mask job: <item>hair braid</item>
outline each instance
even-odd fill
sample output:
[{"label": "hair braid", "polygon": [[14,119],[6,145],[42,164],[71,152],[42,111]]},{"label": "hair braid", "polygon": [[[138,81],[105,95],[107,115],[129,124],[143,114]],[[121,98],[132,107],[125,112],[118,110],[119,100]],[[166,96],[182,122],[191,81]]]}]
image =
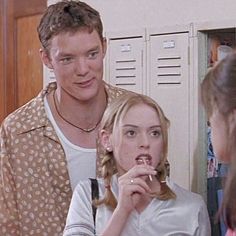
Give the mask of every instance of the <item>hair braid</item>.
[{"label": "hair braid", "polygon": [[156,197],[157,199],[162,200],[174,199],[176,198],[176,194],[172,191],[166,183],[166,177],[167,173],[166,166],[164,162],[161,162],[157,167],[156,169],[157,173],[156,177],[157,179],[160,183],[160,192],[158,193],[153,193],[152,195]]},{"label": "hair braid", "polygon": [[115,209],[117,204],[117,201],[111,189],[111,179],[114,173],[115,174],[117,171],[115,165],[115,161],[113,157],[111,152],[105,151],[104,155],[103,153],[102,156],[102,163],[101,161],[102,169],[102,174],[104,181],[105,187],[105,191],[104,198],[95,202],[96,205],[99,205],[104,204],[112,208],[113,209]]}]

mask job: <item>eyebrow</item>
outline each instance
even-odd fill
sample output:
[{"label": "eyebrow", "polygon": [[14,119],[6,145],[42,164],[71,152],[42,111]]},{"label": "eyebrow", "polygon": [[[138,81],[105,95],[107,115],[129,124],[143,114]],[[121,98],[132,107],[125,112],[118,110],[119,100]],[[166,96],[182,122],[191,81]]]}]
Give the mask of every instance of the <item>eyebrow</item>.
[{"label": "eyebrow", "polygon": [[[126,124],[122,126],[123,128],[130,127],[136,128],[140,127],[132,124]],[[161,128],[161,125],[154,125],[149,127],[150,129],[155,128]]]},{"label": "eyebrow", "polygon": [[93,46],[89,51],[88,49],[88,52],[98,50],[99,49],[99,45],[95,45],[97,46]]},{"label": "eyebrow", "polygon": [[[59,57],[63,57],[74,56],[74,54],[72,53],[63,52],[59,52],[56,56]],[[88,53],[99,50],[99,46],[95,46],[93,47],[86,52],[87,53]]]},{"label": "eyebrow", "polygon": [[57,58],[66,57],[70,57],[74,55],[72,53],[60,52],[56,55]]}]

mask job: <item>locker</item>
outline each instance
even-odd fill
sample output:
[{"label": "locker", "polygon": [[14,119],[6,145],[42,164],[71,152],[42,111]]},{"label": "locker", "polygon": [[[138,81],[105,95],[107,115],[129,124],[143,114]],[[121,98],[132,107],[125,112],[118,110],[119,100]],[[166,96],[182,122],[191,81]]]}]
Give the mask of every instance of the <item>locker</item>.
[{"label": "locker", "polygon": [[147,53],[147,56],[149,60],[148,75],[148,87],[147,85],[148,95],[157,101],[163,109],[165,113],[170,121],[169,138],[169,150],[168,159],[170,163],[170,175],[173,180],[185,188],[190,190],[190,153],[189,148],[190,130],[189,89],[189,35],[187,31],[182,33],[164,34],[150,35],[149,45],[149,49]]},{"label": "locker", "polygon": [[145,43],[143,35],[130,37],[129,36],[123,37],[118,37],[116,38],[113,34],[113,37],[109,39],[107,61],[106,65],[108,73],[107,74],[106,80],[110,83],[116,86],[132,91],[145,94],[145,69],[144,65],[145,49]]}]

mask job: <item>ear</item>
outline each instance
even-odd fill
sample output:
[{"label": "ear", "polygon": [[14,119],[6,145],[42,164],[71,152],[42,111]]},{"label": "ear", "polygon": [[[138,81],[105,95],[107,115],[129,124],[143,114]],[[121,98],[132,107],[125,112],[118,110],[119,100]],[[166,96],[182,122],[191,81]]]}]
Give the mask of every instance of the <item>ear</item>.
[{"label": "ear", "polygon": [[107,131],[103,129],[103,130],[100,131],[100,140],[102,145],[107,152],[112,152],[113,150],[111,142],[111,134]]},{"label": "ear", "polygon": [[44,49],[40,49],[39,52],[40,52],[41,60],[45,66],[46,66],[50,69],[53,69],[53,67],[51,63],[51,60],[49,56],[48,51],[47,53]]},{"label": "ear", "polygon": [[104,37],[102,42],[103,50],[103,59],[105,57],[107,48],[107,41],[105,37]]}]

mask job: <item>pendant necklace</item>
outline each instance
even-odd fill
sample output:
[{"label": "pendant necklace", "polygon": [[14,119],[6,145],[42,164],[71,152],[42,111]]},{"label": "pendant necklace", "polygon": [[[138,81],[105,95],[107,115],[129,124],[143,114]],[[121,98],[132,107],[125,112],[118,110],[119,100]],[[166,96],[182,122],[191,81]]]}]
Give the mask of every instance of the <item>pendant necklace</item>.
[{"label": "pendant necklace", "polygon": [[53,95],[53,99],[55,108],[57,113],[60,117],[63,120],[67,123],[76,128],[79,129],[84,132],[89,133],[95,130],[98,126],[102,118],[101,116],[101,118],[96,124],[96,125],[90,128],[83,128],[76,125],[67,120],[59,111],[59,109],[58,109],[55,96],[56,90],[54,90]]}]

